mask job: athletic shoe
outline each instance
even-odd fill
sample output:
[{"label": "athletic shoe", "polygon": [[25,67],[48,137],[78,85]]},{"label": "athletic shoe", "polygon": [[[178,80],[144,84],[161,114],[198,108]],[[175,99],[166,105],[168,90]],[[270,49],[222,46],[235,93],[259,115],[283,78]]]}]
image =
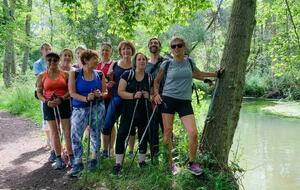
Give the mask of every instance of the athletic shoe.
[{"label": "athletic shoe", "polygon": [[67,165],[69,166],[67,167],[73,168],[75,160],[74,156],[72,155],[70,156],[69,157],[69,161]]},{"label": "athletic shoe", "polygon": [[79,164],[74,164],[72,169],[70,171],[68,175],[71,177],[78,177],[80,173],[84,168],[84,167],[83,163],[77,163]]},{"label": "athletic shoe", "polygon": [[128,156],[129,159],[133,159],[134,155],[133,151],[129,151]]},{"label": "athletic shoe", "polygon": [[92,172],[96,170],[97,163],[97,159],[92,159],[89,164],[89,170]]},{"label": "athletic shoe", "polygon": [[68,154],[64,151],[62,151],[61,157],[63,161],[64,165],[68,165],[69,163],[69,158]]},{"label": "athletic shoe", "polygon": [[62,159],[61,157],[56,157],[55,164],[55,170],[61,170],[63,168],[63,164]]},{"label": "athletic shoe", "polygon": [[120,171],[121,173],[122,166],[120,164],[116,164],[113,168],[113,175],[119,175]]},{"label": "athletic shoe", "polygon": [[139,166],[141,169],[146,167],[147,165],[145,161],[143,161],[139,163]]},{"label": "athletic shoe", "polygon": [[56,155],[54,150],[51,150],[50,152],[50,156],[48,158],[48,162],[52,163],[55,162],[56,158]]},{"label": "athletic shoe", "polygon": [[192,174],[197,175],[201,175],[203,173],[203,169],[201,168],[199,163],[195,162],[189,162],[187,166],[187,168]]},{"label": "athletic shoe", "polygon": [[108,152],[108,150],[103,150],[101,154],[101,158],[105,159],[109,157]]},{"label": "athletic shoe", "polygon": [[175,175],[180,172],[180,170],[177,166],[175,162],[173,162],[170,166],[171,170],[173,175]]}]

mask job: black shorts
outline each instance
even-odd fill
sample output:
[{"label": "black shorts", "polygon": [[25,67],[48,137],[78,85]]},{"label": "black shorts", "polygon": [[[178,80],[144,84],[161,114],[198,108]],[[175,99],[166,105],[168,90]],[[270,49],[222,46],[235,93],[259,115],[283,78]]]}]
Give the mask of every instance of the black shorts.
[{"label": "black shorts", "polygon": [[[60,115],[61,120],[62,119],[67,119],[71,117],[71,113],[70,100],[68,99],[64,100],[63,100],[61,104],[58,106]],[[44,120],[48,120],[47,121],[51,120],[55,120],[54,110],[46,105],[46,103],[43,103],[43,110]],[[56,112],[57,114],[56,114],[58,118],[56,119],[59,119],[59,117],[57,111]],[[55,110],[57,110],[56,108]]]},{"label": "black shorts", "polygon": [[164,103],[165,103],[162,110],[162,113],[175,114],[176,111],[178,113],[180,118],[184,116],[185,116],[189,115],[194,114],[192,106],[190,100],[182,100],[174,98],[169,97],[167,96],[163,96],[162,98]]}]

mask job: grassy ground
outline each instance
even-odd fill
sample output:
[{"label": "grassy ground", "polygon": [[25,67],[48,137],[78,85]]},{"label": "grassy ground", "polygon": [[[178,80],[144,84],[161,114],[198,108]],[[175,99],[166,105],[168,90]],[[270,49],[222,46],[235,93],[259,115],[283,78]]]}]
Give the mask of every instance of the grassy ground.
[{"label": "grassy ground", "polygon": [[[206,190],[210,189],[221,190],[233,190],[232,185],[229,181],[227,175],[223,173],[216,173],[208,169],[209,165],[214,162],[209,156],[198,154],[198,161],[200,161],[204,168],[204,174],[198,177],[191,174],[186,168],[186,162],[188,158],[187,152],[188,148],[188,139],[185,130],[182,126],[178,117],[176,116],[174,128],[174,156],[176,163],[178,163],[182,170],[178,175],[172,176],[171,172],[167,163],[165,149],[161,141],[160,146],[160,151],[159,162],[153,165],[151,163],[150,158],[148,158],[147,167],[142,169],[138,167],[138,161],[137,157],[133,163],[133,167],[129,170],[129,166],[131,161],[127,156],[125,159],[124,166],[120,176],[116,176],[112,175],[112,169],[115,163],[115,159],[109,159],[101,160],[98,166],[100,169],[93,173],[83,173],[83,174],[77,184],[78,187],[89,187],[89,189],[95,189],[95,187],[105,187],[109,189],[123,189],[138,190],[142,189],[147,190],[158,189],[169,190],[167,189],[190,190]],[[206,102],[202,100],[198,106],[194,97],[193,105],[197,119],[198,117],[202,113],[207,110],[208,106]],[[203,126],[199,124],[198,129],[200,135]]]},{"label": "grassy ground", "polygon": [[[208,168],[209,164],[215,162],[207,156],[198,154],[198,161],[200,161],[203,166],[205,171],[204,174],[199,177],[194,176],[185,169],[187,157],[188,139],[185,130],[182,126],[178,117],[176,116],[174,130],[174,150],[175,160],[182,168],[182,172],[175,176],[172,176],[165,158],[164,149],[162,142],[160,147],[162,153],[159,158],[159,165],[152,165],[149,163],[147,167],[141,170],[137,165],[137,159],[136,159],[130,172],[128,172],[130,161],[127,157],[125,160],[124,169],[121,176],[115,176],[111,175],[114,164],[114,159],[101,160],[97,171],[92,173],[88,172],[83,174],[76,184],[78,188],[99,189],[102,187],[105,189],[142,189],[146,190],[155,189],[191,189],[203,190],[207,189],[224,190],[229,190],[233,189],[227,177],[224,173],[217,173],[209,170]],[[40,109],[40,102],[34,98],[33,94],[35,77],[32,75],[25,76],[21,78],[16,79],[14,85],[8,89],[4,88],[3,84],[0,80],[0,109],[8,111],[15,114],[29,118],[40,124],[42,119],[42,115]],[[198,119],[200,115],[206,113],[208,106],[206,102],[202,100],[198,106],[194,97],[193,105],[196,117]],[[200,135],[204,124],[202,121],[197,121],[199,133]],[[203,99],[202,93],[199,98]]]},{"label": "grassy ground", "polygon": [[25,75],[25,76],[15,79],[15,82],[10,89],[9,87],[8,89],[4,87],[3,81],[0,81],[0,109],[5,110],[17,115],[32,119],[34,122],[40,125],[42,120],[42,114],[40,110],[40,101],[36,100],[34,96],[34,89],[35,77],[32,75]]}]

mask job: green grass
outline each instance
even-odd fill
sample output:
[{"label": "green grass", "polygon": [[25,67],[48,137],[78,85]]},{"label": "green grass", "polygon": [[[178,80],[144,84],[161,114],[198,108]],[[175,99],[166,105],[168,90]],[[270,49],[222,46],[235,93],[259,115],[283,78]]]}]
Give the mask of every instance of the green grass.
[{"label": "green grass", "polygon": [[[219,190],[232,190],[233,187],[226,174],[222,172],[213,172],[207,167],[216,162],[207,155],[203,155],[197,154],[197,160],[200,161],[205,171],[203,175],[197,177],[191,174],[186,168],[186,162],[188,158],[188,140],[186,132],[177,115],[174,122],[174,157],[176,162],[182,169],[180,173],[173,177],[167,163],[167,157],[165,148],[162,142],[160,142],[160,149],[159,164],[155,165],[152,165],[148,157],[148,164],[146,168],[142,169],[138,168],[138,158],[136,158],[130,171],[128,170],[131,160],[126,157],[121,175],[117,176],[112,175],[112,169],[115,163],[114,158],[110,159],[100,160],[99,169],[95,172],[92,173],[88,172],[83,172],[83,174],[77,182],[75,186],[79,189],[83,188],[94,189],[101,187],[105,187],[109,189],[117,190],[121,189],[140,190],[155,190],[159,189],[166,190],[170,189],[181,190],[212,190],[210,189]],[[203,100],[203,96],[201,95],[201,100],[200,105],[197,105],[194,97],[193,103],[196,119],[199,118],[199,114],[205,114],[208,108],[207,102]],[[202,124],[198,126],[197,125],[200,135],[204,124]]]},{"label": "green grass", "polygon": [[[115,163],[114,159],[100,160],[99,169],[93,173],[89,172],[87,173],[83,172],[83,174],[75,184],[78,189],[96,189],[100,187],[104,187],[108,189],[116,189],[144,190],[161,189],[166,190],[170,189],[199,190],[208,190],[212,189],[217,190],[229,190],[233,189],[226,174],[217,172],[210,171],[208,167],[214,161],[206,155],[200,155],[198,152],[198,159],[204,167],[205,173],[199,177],[194,176],[185,169],[186,162],[188,157],[188,140],[186,132],[177,115],[174,124],[174,153],[175,161],[184,169],[177,175],[173,177],[166,161],[166,155],[162,141],[160,145],[161,154],[159,158],[159,165],[152,165],[149,163],[147,167],[143,169],[138,168],[137,157],[131,170],[127,175],[130,160],[126,157],[124,164],[124,168],[120,176],[112,176],[112,169]],[[34,98],[33,94],[35,78],[33,75],[26,75],[21,78],[17,78],[11,87],[7,89],[3,87],[3,83],[0,82],[0,109],[11,112],[11,113],[29,118],[35,122],[40,124],[42,120],[42,114],[40,110],[40,102]],[[198,126],[197,126],[200,135],[203,128],[203,122],[199,120],[199,116],[206,113],[209,105],[203,99],[204,93],[199,93],[201,101],[199,106],[197,105],[195,96],[193,99],[193,105],[196,118]],[[83,144],[86,148],[86,143]]]},{"label": "green grass", "polygon": [[0,109],[13,113],[13,114],[22,116],[28,118],[32,119],[35,123],[41,124],[42,118],[42,113],[40,110],[40,101],[36,100],[33,94],[34,90],[35,77],[33,76],[26,76],[26,75],[21,78],[16,78],[13,84],[10,88],[5,88],[2,81],[0,81]]}]

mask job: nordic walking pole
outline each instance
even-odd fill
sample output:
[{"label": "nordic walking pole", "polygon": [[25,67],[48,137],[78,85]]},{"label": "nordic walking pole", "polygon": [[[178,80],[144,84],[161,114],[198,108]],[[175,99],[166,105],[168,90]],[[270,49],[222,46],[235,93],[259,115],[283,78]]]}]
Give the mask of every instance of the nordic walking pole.
[{"label": "nordic walking pole", "polygon": [[[149,131],[148,134],[149,141],[150,147],[150,152],[151,164],[153,164],[153,148],[152,141],[151,130],[149,126],[148,131]],[[145,99],[145,104],[147,115],[147,122],[149,122],[149,112],[148,105],[148,101],[149,100]]]},{"label": "nordic walking pole", "polygon": [[136,99],[136,101],[132,117],[128,133],[127,138],[126,147],[125,145],[124,155],[121,162],[121,164],[122,166],[125,158],[126,152],[126,150],[129,142],[129,138],[133,123],[137,107],[138,103],[139,103],[139,99]]},{"label": "nordic walking pole", "polygon": [[[57,106],[53,108],[54,115],[56,123],[56,125],[58,133],[60,140],[61,143],[62,141],[62,133],[61,135],[62,130],[60,125],[61,121],[61,118],[58,106]],[[52,101],[54,98],[58,98],[57,97],[55,93],[54,91],[51,96]]]},{"label": "nordic walking pole", "polygon": [[[139,147],[144,138],[149,127],[154,116],[155,112],[157,108],[157,105],[155,105],[155,106],[149,120],[144,132],[140,140],[138,147]],[[127,176],[131,168],[135,158],[139,149],[138,148],[135,152],[134,156],[126,173],[125,176]]]},{"label": "nordic walking pole", "polygon": [[[86,164],[87,162],[86,167],[86,173],[85,180],[87,183],[87,167],[89,162],[90,148],[90,132],[89,130],[88,139],[88,143],[87,152],[87,156],[86,161],[87,159]],[[89,110],[89,119],[88,124],[91,130],[92,113],[92,109],[93,101],[90,100],[89,103],[90,103]]]}]

